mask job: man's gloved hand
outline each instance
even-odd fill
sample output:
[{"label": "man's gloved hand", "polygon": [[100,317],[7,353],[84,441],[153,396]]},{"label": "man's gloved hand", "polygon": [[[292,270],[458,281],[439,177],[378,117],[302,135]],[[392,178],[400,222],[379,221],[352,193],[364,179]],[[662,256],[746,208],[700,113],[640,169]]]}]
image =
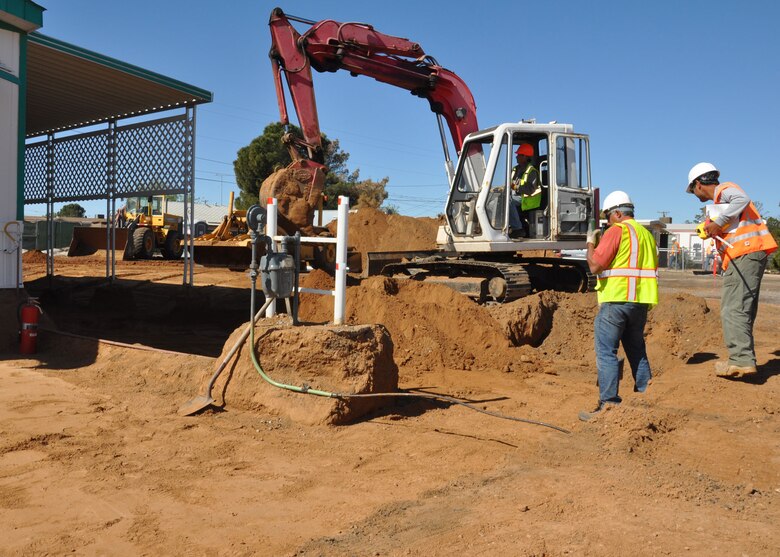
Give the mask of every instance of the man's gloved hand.
[{"label": "man's gloved hand", "polygon": [[597,228],[588,232],[586,240],[588,244],[593,244],[594,248],[597,246],[600,240],[602,233],[601,229]]}]

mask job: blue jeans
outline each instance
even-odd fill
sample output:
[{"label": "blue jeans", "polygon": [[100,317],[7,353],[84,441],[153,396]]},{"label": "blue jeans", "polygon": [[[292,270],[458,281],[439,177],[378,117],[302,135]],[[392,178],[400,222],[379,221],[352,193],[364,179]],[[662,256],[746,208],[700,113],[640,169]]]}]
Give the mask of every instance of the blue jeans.
[{"label": "blue jeans", "polygon": [[621,341],[632,371],[635,383],[635,391],[644,393],[652,376],[647,356],[644,335],[644,329],[647,318],[648,304],[606,302],[601,304],[595,320],[595,346],[600,394],[600,402],[620,403],[621,399],[618,393],[619,381],[619,364],[617,356],[618,348]]}]

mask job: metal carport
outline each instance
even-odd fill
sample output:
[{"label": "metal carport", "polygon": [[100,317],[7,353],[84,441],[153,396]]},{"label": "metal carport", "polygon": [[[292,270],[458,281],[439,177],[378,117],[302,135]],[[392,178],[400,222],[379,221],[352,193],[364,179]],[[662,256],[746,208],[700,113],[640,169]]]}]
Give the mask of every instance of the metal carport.
[{"label": "metal carport", "polygon": [[[193,217],[196,105],[213,101],[211,92],[38,33],[31,33],[28,40],[27,63],[26,129],[24,203],[46,203],[49,234],[53,232],[53,203],[105,199],[108,233],[111,239],[116,198],[165,194],[184,194],[184,231]],[[192,284],[193,265],[191,240],[185,250],[183,284]],[[115,277],[115,251],[107,250],[106,277]],[[47,275],[53,275],[53,248],[49,241]],[[160,112],[169,112],[164,117],[139,121],[137,117]],[[72,130],[90,126],[90,131],[79,133]]]}]

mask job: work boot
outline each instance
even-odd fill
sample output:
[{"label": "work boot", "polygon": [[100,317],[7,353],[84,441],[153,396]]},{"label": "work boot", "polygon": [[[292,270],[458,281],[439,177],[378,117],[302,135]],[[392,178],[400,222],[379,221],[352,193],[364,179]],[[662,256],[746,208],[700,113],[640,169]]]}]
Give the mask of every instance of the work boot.
[{"label": "work boot", "polygon": [[578,418],[582,421],[587,422],[607,411],[613,407],[617,407],[618,403],[600,402],[596,408],[592,411],[579,411]]},{"label": "work boot", "polygon": [[755,374],[757,371],[755,366],[739,366],[731,364],[727,362],[716,362],[715,367],[716,376],[730,378],[739,378],[746,375]]}]

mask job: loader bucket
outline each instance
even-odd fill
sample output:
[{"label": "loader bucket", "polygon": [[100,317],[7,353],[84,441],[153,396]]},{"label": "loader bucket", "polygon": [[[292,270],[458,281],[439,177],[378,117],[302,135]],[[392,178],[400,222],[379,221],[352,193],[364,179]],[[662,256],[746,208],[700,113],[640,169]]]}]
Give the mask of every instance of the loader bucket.
[{"label": "loader bucket", "polygon": [[[237,270],[244,270],[248,269],[251,262],[251,246],[248,241],[239,242],[229,241],[206,241],[200,242],[196,239],[194,242],[194,248],[193,257],[196,264],[208,267],[216,267],[227,268]],[[258,257],[265,255],[265,246],[261,244],[258,247]]]},{"label": "loader bucket", "polygon": [[[84,256],[94,254],[97,250],[107,250],[107,228],[104,226],[94,226],[90,227],[74,227],[72,239],[67,255],[71,257],[76,256]],[[116,238],[115,243],[116,251],[124,251],[127,243],[128,235],[128,229],[124,228],[115,229]]]}]

